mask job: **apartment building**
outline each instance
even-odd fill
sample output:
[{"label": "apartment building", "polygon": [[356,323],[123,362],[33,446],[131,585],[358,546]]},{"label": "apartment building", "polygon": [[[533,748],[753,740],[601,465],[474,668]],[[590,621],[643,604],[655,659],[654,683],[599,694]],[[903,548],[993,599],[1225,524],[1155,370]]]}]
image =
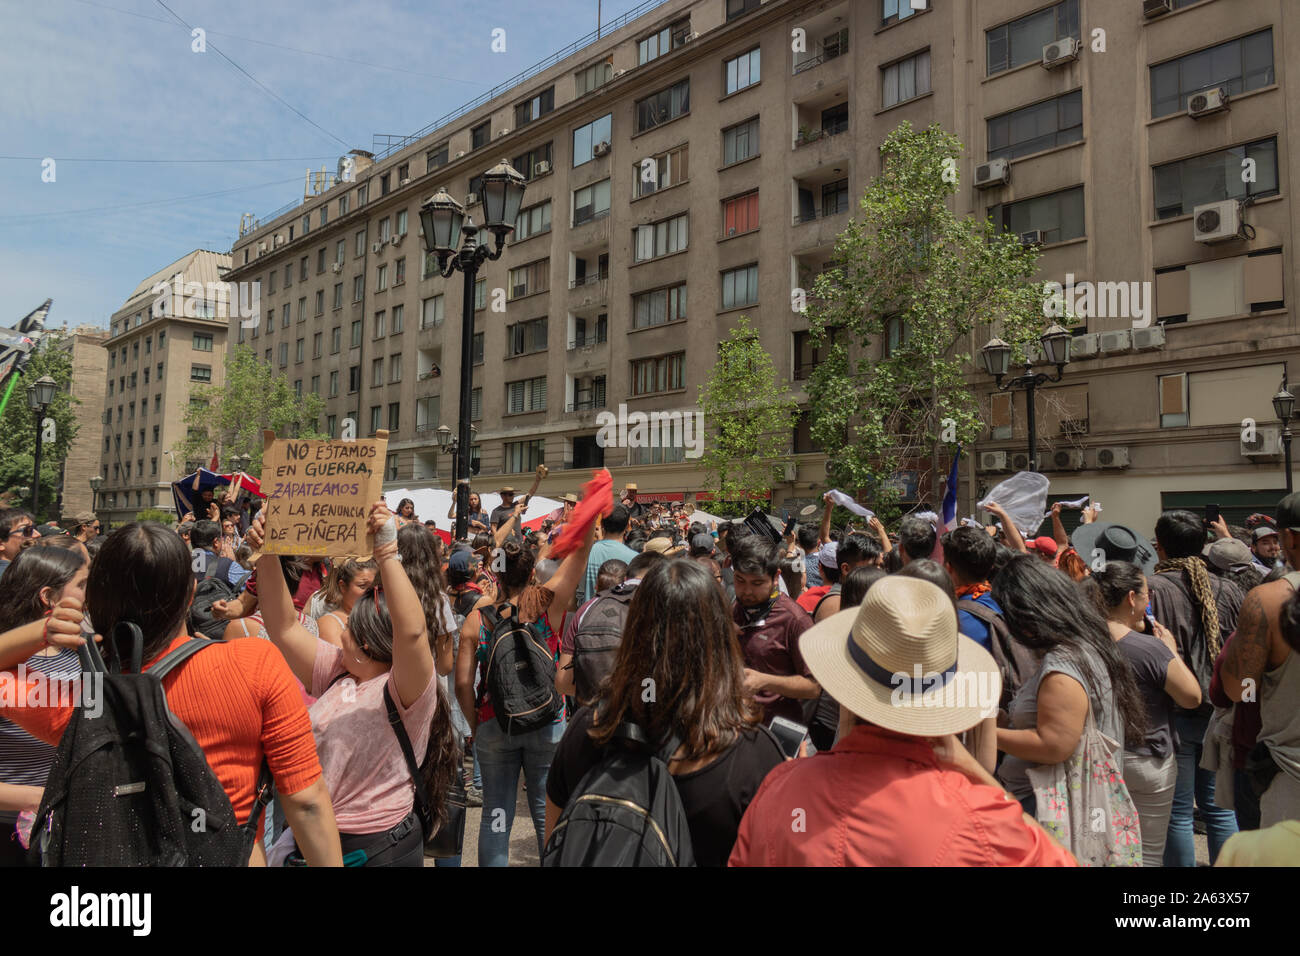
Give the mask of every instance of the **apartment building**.
[{"label": "apartment building", "polygon": [[[484,103],[471,104],[377,155],[357,150],[339,163],[352,177],[243,233],[232,248],[232,279],[262,282],[262,321],[229,334],[327,402],[322,428],[334,435],[352,417],[360,434],[390,430],[389,482],[448,481],[452,466],[433,441],[440,423],[456,429],[463,277],[438,277],[419,237],[419,204],[444,185],[480,221],[480,175],[505,156],[530,181],[515,231],[500,261],[485,264],[474,292],[473,465],[484,489],[549,465],[544,494],[570,489],[596,465],[654,495],[688,496],[704,487],[698,466],[678,448],[601,448],[596,438],[599,412],[691,410],[729,328],[746,314],[806,408],[806,380],[818,359],[790,290],[811,285],[880,165],[878,145],[899,123],[940,124],[965,142],[956,212],[990,217],[1040,247],[1043,281],[1151,284],[1151,327],[1134,329],[1134,316],[1097,308],[1075,327],[1075,357],[1060,384],[1042,390],[1037,429],[1041,466],[1062,496],[1094,495],[1110,518],[1146,526],[1162,507],[1216,501],[1231,515],[1268,506],[1284,485],[1270,400],[1300,342],[1285,289],[1295,277],[1284,86],[1290,5],[1280,0],[931,0],[919,11],[906,0],[671,0],[644,5]],[[960,505],[968,511],[982,491],[1025,464],[1025,393],[1000,392],[973,364],[971,375],[989,427],[964,469]],[[791,438],[797,464],[771,499],[778,509],[816,500],[825,483],[825,458],[802,419]],[[1259,426],[1243,443],[1243,420]]]},{"label": "apartment building", "polygon": [[106,385],[104,390],[99,472],[105,479],[98,501],[98,514],[105,524],[131,521],[139,511],[151,507],[173,509],[170,484],[207,462],[178,460],[172,452],[187,428],[184,419],[194,385],[222,384],[227,347],[227,312],[238,312],[238,303],[229,301],[227,285],[230,255],[197,249],[140,282],[123,305],[112,315],[105,345],[107,352]]},{"label": "apartment building", "polygon": [[76,402],[73,409],[78,430],[62,463],[62,478],[59,496],[59,514],[62,521],[71,521],[78,513],[89,511],[98,503],[90,483],[91,478],[100,473],[102,459],[100,451],[107,365],[106,335],[103,329],[95,326],[80,326],[61,339],[58,346],[70,352],[72,371],[69,389]]}]

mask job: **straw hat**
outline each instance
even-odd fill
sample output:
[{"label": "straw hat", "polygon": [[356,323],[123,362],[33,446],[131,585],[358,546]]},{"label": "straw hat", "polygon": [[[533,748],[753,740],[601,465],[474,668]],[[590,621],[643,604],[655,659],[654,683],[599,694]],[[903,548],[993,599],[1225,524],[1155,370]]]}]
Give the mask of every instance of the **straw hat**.
[{"label": "straw hat", "polygon": [[859,607],[838,612],[803,633],[799,649],[814,678],[839,704],[870,723],[904,734],[927,737],[963,732],[997,711],[1002,682],[994,658],[974,641],[959,634],[952,602],[937,586],[919,579],[890,576],[875,582]]}]

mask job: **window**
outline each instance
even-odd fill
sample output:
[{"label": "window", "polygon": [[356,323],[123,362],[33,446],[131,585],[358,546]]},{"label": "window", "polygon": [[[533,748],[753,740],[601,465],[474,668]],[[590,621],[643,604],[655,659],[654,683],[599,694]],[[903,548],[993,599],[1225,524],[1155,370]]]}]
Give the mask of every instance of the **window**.
[{"label": "window", "polygon": [[903,317],[899,315],[886,317],[884,325],[884,334],[882,338],[882,357],[887,358],[896,355],[898,351],[906,342],[908,337],[907,330]]},{"label": "window", "polygon": [[573,226],[578,226],[608,214],[610,209],[610,180],[606,179],[577,190],[573,194]]},{"label": "window", "polygon": [[508,298],[512,300],[536,293],[544,292],[549,289],[549,257],[509,271],[509,293]]},{"label": "window", "polygon": [[298,299],[298,321],[301,322],[305,321],[307,316],[307,300],[305,296]]},{"label": "window", "polygon": [[803,381],[810,378],[813,370],[827,359],[830,345],[836,336],[832,334],[819,346],[813,345],[813,333],[809,331],[798,331],[793,333],[794,363],[794,381]]},{"label": "window", "polygon": [[[524,176],[526,181],[530,181],[537,176],[549,171],[552,161],[552,143],[547,142],[544,146],[535,148],[518,155],[512,159],[511,165]],[[547,164],[543,170],[539,171],[537,167],[542,162]]]},{"label": "window", "polygon": [[1043,48],[1056,40],[1080,35],[1079,0],[1061,0],[1061,2],[990,30],[986,32],[987,62],[987,74],[991,75],[1029,63],[1041,60]]},{"label": "window", "polygon": [[326,203],[320,207],[320,223],[321,227],[327,226],[328,220],[328,204]]},{"label": "window", "polygon": [[295,397],[301,399],[303,391],[301,378],[294,381],[294,387]]},{"label": "window", "polygon": [[326,259],[327,251],[325,247],[321,247],[318,251],[316,269],[317,274],[320,274],[324,272],[326,268]]},{"label": "window", "polygon": [[152,346],[152,335],[144,340],[144,353],[146,356],[151,354]]},{"label": "window", "polygon": [[474,292],[474,311],[480,311],[486,308],[486,278],[480,278],[476,280]]},{"label": "window", "polygon": [[547,318],[543,317],[508,326],[506,330],[507,344],[507,358],[547,350]]},{"label": "window", "polygon": [[268,287],[267,292],[270,294],[274,294],[276,290],[276,282],[277,270],[271,270],[268,275],[267,283]]},{"label": "window", "polygon": [[445,317],[445,300],[443,294],[423,299],[420,325],[421,329],[435,328],[441,326]]},{"label": "window", "polygon": [[365,204],[368,200],[368,183],[362,183],[357,190],[357,204],[359,208]]},{"label": "window", "polygon": [[1020,234],[1033,230],[1041,230],[1044,234],[1044,244],[1066,241],[1084,236],[1084,202],[1083,187],[1079,186],[1053,194],[992,207],[990,215],[996,225],[1000,225],[1004,231]]},{"label": "window", "polygon": [[206,365],[199,365],[195,364],[191,366],[191,381],[207,383],[211,382],[211,367]]},{"label": "window", "polygon": [[388,242],[392,235],[392,223],[390,217],[385,217],[379,220],[379,242]]},{"label": "window", "polygon": [[723,205],[724,218],[723,229],[723,236],[738,235],[755,230],[759,227],[758,210],[759,192],[755,191],[746,195],[725,201]]},{"label": "window", "polygon": [[313,336],[313,358],[320,358],[322,355],[322,347],[323,333],[317,331]]},{"label": "window", "polygon": [[547,380],[545,376],[531,378],[507,383],[507,414],[514,414],[545,410],[547,398]]},{"label": "window", "polygon": [[471,342],[472,364],[479,365],[483,364],[484,360],[484,332],[478,332],[473,335]]},{"label": "window", "polygon": [[634,262],[640,262],[681,251],[687,247],[688,239],[688,214],[683,214],[657,223],[639,226],[634,230]]},{"label": "window", "polygon": [[537,439],[532,441],[507,442],[504,446],[504,471],[508,473],[525,473],[535,471],[538,466],[544,463],[545,449],[545,439]]},{"label": "window", "polygon": [[351,333],[350,346],[354,348],[362,346],[362,320],[354,320],[351,325]]},{"label": "window", "polygon": [[[395,432],[399,430],[400,420],[400,403],[390,403],[388,406],[388,423],[387,427],[390,432]],[[388,457],[395,459],[395,456]]]},{"label": "window", "polygon": [[306,281],[308,277],[308,268],[309,256],[303,256],[300,260],[300,264],[299,277],[300,281]]},{"label": "window", "polygon": [[338,395],[339,387],[339,370],[334,370],[329,372],[329,389],[328,393],[329,397],[334,397]]},{"label": "window", "polygon": [[380,178],[381,192],[381,196],[388,195],[391,190],[391,173],[385,173]]},{"label": "window", "polygon": [[728,309],[755,304],[758,299],[758,265],[754,264],[727,271],[722,273],[722,309]]},{"label": "window", "polygon": [[649,444],[640,444],[628,450],[627,465],[643,465],[673,463],[679,463],[685,460],[685,445],[673,442],[666,426],[659,434],[651,434]]},{"label": "window", "polygon": [[333,308],[336,310],[343,308],[343,283],[336,283],[334,287]]},{"label": "window", "polygon": [[685,388],[684,366],[685,352],[679,352],[658,357],[632,361],[632,396],[639,396]]},{"label": "window", "polygon": [[339,198],[338,204],[339,208],[339,216],[342,217],[348,213],[349,209],[349,195],[344,195]]},{"label": "window", "polygon": [[930,92],[930,52],[927,50],[882,68],[883,107],[888,107]]},{"label": "window", "polygon": [[689,93],[690,83],[688,77],[668,88],[636,102],[637,132],[643,132],[656,126],[664,124],[689,112]]},{"label": "window", "polygon": [[1225,87],[1232,96],[1273,84],[1275,80],[1273,54],[1272,29],[1262,31],[1151,67],[1151,101],[1153,118],[1186,110],[1191,95],[1212,88]]},{"label": "window", "polygon": [[388,287],[388,268],[387,264],[380,264],[377,269],[377,284],[376,291],[379,292],[385,291]]},{"label": "window", "polygon": [[366,245],[366,230],[361,230],[356,233],[354,239],[354,256],[359,257],[365,255]]},{"label": "window", "polygon": [[399,383],[402,378],[402,356],[399,354],[392,354],[389,360],[389,383]]},{"label": "window", "polygon": [[449,141],[437,145],[426,153],[426,172],[432,171],[446,164],[449,159]]},{"label": "window", "polygon": [[320,375],[313,375],[311,378],[310,387],[312,394],[319,395],[320,393]]},{"label": "window", "polygon": [[514,109],[514,121],[516,129],[521,127],[554,110],[554,86],[543,91],[525,102],[517,104]]},{"label": "window", "polygon": [[1158,380],[1160,404],[1160,428],[1176,427],[1186,427],[1189,423],[1187,377],[1186,372],[1171,375],[1159,376]]},{"label": "window", "polygon": [[287,328],[291,323],[291,304],[287,302],[282,305],[281,314],[281,328]]},{"label": "window", "polygon": [[728,21],[752,11],[758,9],[761,4],[762,0],[726,0],[726,18]]},{"label": "window", "polygon": [[612,77],[613,67],[611,62],[606,61],[598,63],[579,71],[575,75],[575,98],[580,97],[608,82]]},{"label": "window", "polygon": [[487,144],[490,140],[491,126],[491,119],[471,129],[471,149],[478,149]]},{"label": "window", "polygon": [[1276,310],[1284,307],[1284,275],[1281,249],[1255,251],[1241,256],[1191,262],[1186,265],[1157,269],[1155,275],[1156,319],[1163,324],[1199,321]]},{"label": "window", "polygon": [[755,48],[737,57],[724,61],[724,93],[728,95],[744,89],[760,82],[760,48]]},{"label": "window", "polygon": [[358,391],[361,386],[361,367],[357,365],[349,367],[349,383],[348,390],[350,394]]},{"label": "window", "polygon": [[468,193],[466,205],[473,205],[482,202],[484,179],[483,175],[478,175],[470,178],[468,186]]},{"label": "window", "polygon": [[881,0],[881,18],[882,24],[888,24],[909,18],[919,11],[911,6],[910,0]]},{"label": "window", "polygon": [[288,341],[280,343],[278,355],[279,359],[279,365],[282,367],[286,367],[288,363]]},{"label": "window", "polygon": [[[1191,213],[1196,205],[1230,199],[1241,200],[1278,194],[1278,168],[1276,139],[1269,139],[1179,161],[1154,168],[1156,214],[1159,220]],[[1253,160],[1255,182],[1242,182],[1246,159]]]},{"label": "window", "polygon": [[382,416],[382,406],[372,406],[370,410],[370,432],[372,435],[378,432],[381,428]]},{"label": "window", "polygon": [[759,118],[755,117],[749,120],[723,130],[723,165],[731,165],[758,155],[759,149]]},{"label": "window", "polygon": [[383,338],[386,333],[386,311],[380,311],[375,314],[374,320],[373,337],[377,339]]},{"label": "window", "polygon": [[515,231],[512,238],[514,242],[522,241],[533,236],[550,231],[551,227],[551,201],[548,200],[537,205],[521,210],[516,219]]},{"label": "window", "polygon": [[633,296],[632,305],[632,328],[637,329],[655,326],[686,319],[686,283],[681,283],[670,287],[641,293]]},{"label": "window", "polygon": [[603,143],[607,147],[611,140],[611,126],[612,114],[607,114],[599,119],[575,129],[572,134],[573,164],[575,168],[592,160],[595,155],[595,147]]},{"label": "window", "polygon": [[482,420],[482,387],[474,387],[471,392],[471,421]]},{"label": "window", "polygon": [[676,148],[650,158],[649,162],[642,160],[634,164],[633,177],[634,188],[632,197],[635,199],[681,183],[688,179],[688,162],[689,148],[686,143]]},{"label": "window", "polygon": [[213,351],[213,335],[196,332],[193,334],[192,349],[199,351],[205,351],[209,352]]},{"label": "window", "polygon": [[[327,435],[331,438],[335,437],[337,430],[337,415],[328,415],[326,419],[326,426],[325,430]],[[336,375],[338,373],[332,373]]]},{"label": "window", "polygon": [[264,355],[264,359],[266,364],[270,365],[272,361],[273,354],[273,350],[270,346],[265,351]]},{"label": "window", "polygon": [[584,317],[574,317],[574,335],[569,344],[570,349],[578,348],[589,345],[607,342],[608,322],[607,314],[599,314],[589,328],[589,320]]},{"label": "window", "polygon": [[364,296],[364,275],[359,275],[354,277],[354,302],[359,302],[363,300]]},{"label": "window", "polygon": [[372,388],[384,385],[384,368],[385,364],[384,359],[381,357],[372,360]]},{"label": "window", "polygon": [[305,338],[297,338],[295,345],[295,363],[302,363],[305,359]]},{"label": "window", "polygon": [[317,290],[315,294],[315,308],[314,312],[315,316],[319,316],[323,314],[324,308],[324,289],[320,290]]},{"label": "window", "polygon": [[663,28],[638,42],[638,65],[642,65],[659,57],[684,44],[690,34],[690,19],[685,18]]},{"label": "window", "polygon": [[330,354],[338,354],[341,348],[341,327],[334,327],[331,331],[331,341]]},{"label": "window", "polygon": [[994,117],[987,121],[988,159],[1002,158],[1011,159],[1081,140],[1083,136],[1082,119],[1081,91],[1077,90],[1062,96]]},{"label": "window", "polygon": [[822,198],[821,207],[821,217],[833,216],[848,211],[849,203],[848,180],[846,178],[830,183],[824,184],[821,189]]},{"label": "window", "polygon": [[403,209],[398,212],[395,217],[395,234],[399,236],[403,236],[407,234],[408,230],[408,210]]}]

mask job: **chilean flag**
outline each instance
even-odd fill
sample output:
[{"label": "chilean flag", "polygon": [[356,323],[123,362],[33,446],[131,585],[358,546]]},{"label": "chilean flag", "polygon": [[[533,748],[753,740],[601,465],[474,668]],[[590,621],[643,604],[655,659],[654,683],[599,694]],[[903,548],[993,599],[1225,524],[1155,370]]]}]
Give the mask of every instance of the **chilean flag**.
[{"label": "chilean flag", "polygon": [[941,533],[949,531],[957,526],[956,510],[958,481],[958,473],[961,451],[961,445],[959,444],[953,458],[950,471],[946,481],[945,493],[943,501],[941,518],[942,522]]}]

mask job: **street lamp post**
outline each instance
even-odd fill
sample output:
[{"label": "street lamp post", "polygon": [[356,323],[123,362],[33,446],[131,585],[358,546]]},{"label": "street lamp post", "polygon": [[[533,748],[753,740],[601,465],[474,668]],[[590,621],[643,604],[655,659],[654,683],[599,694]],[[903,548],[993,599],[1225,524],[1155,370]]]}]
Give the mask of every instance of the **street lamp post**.
[{"label": "street lamp post", "polygon": [[97,494],[104,482],[104,478],[99,475],[95,475],[88,481],[92,489],[92,512],[97,511]]},{"label": "street lamp post", "polygon": [[43,420],[48,406],[52,403],[58,384],[48,375],[40,378],[27,387],[29,405],[35,413],[36,436],[34,460],[34,473],[32,495],[32,511],[34,519],[39,515],[40,473],[43,433]]},{"label": "street lamp post", "polygon": [[1002,379],[1008,373],[1012,348],[1008,344],[997,338],[990,340],[980,351],[980,357],[986,371],[994,376],[998,390],[1023,389],[1027,392],[1028,455],[1030,471],[1037,471],[1035,400],[1035,389],[1044,384],[1062,381],[1065,366],[1070,360],[1071,332],[1059,325],[1053,325],[1044,332],[1040,339],[1044,353],[1050,363],[1058,367],[1055,375],[1033,372],[1031,361],[1025,360],[1025,373],[1003,383]]},{"label": "street lamp post", "polygon": [[[479,228],[465,215],[463,206],[452,198],[443,188],[422,204],[420,214],[426,251],[437,255],[440,275],[448,279],[457,269],[464,275],[462,316],[459,421],[455,467],[457,513],[455,538],[463,540],[468,533],[470,432],[473,354],[474,294],[478,271],[483,262],[501,258],[505,239],[514,229],[526,187],[524,177],[504,159],[483,175],[484,228],[496,238],[492,251],[478,242]],[[457,250],[463,234],[464,244]]]},{"label": "street lamp post", "polygon": [[1282,436],[1285,464],[1285,475],[1286,491],[1288,495],[1292,493],[1293,487],[1291,450],[1292,434],[1290,428],[1290,423],[1294,410],[1296,400],[1288,388],[1285,370],[1279,392],[1273,397],[1272,402],[1277,417],[1281,420],[1283,427]]}]

